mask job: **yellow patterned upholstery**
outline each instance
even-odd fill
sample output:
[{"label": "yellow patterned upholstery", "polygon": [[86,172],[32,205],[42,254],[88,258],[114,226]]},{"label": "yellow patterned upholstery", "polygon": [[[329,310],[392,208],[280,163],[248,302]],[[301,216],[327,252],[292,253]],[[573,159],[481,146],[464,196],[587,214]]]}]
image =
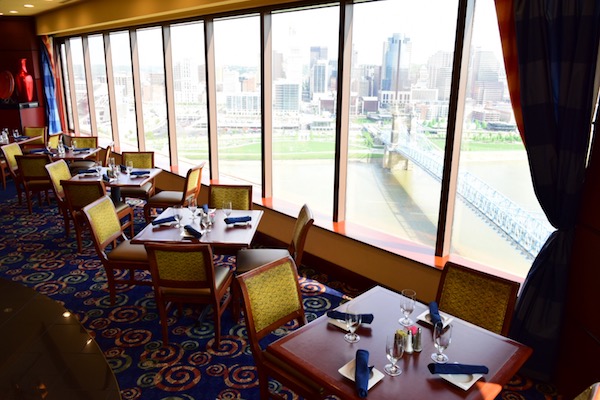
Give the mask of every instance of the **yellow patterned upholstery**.
[{"label": "yellow patterned upholstery", "polygon": [[47,127],[24,127],[23,134],[24,136],[33,137],[39,136],[41,137],[37,140],[30,142],[27,143],[27,145],[43,145],[45,141],[47,129]]},{"label": "yellow patterned upholstery", "polygon": [[437,299],[440,310],[496,333],[507,335],[512,317],[519,287],[519,283],[449,262],[445,266],[438,292]]},{"label": "yellow patterned upholstery", "polygon": [[46,145],[51,148],[54,149],[55,149],[59,146],[58,145],[62,138],[62,133],[57,133],[59,134],[49,135],[48,136]]},{"label": "yellow patterned upholstery", "polygon": [[242,295],[248,341],[258,370],[261,400],[274,396],[269,391],[269,377],[273,378],[292,390],[298,395],[310,399],[323,398],[323,389],[313,382],[307,380],[290,368],[269,358],[260,345],[260,341],[274,330],[294,321],[300,326],[305,325],[306,321],[296,266],[290,255],[261,266],[237,277],[236,284]]},{"label": "yellow patterned upholstery", "polygon": [[65,233],[67,237],[70,232],[70,213],[61,182],[63,180],[67,180],[71,178],[69,167],[63,159],[45,165],[46,170],[50,178],[59,210],[63,216],[65,227]]},{"label": "yellow patterned upholstery", "polygon": [[76,140],[76,147],[79,148],[97,148],[98,146],[98,138],[96,137],[71,137],[70,142],[72,146],[74,140],[75,142]]},{"label": "yellow patterned upholstery", "polygon": [[[85,206],[82,211],[86,222],[91,228],[94,245],[97,253],[103,264],[106,271],[111,302],[114,306],[116,295],[116,283],[131,285],[149,285],[153,283],[143,279],[143,275],[136,275],[135,270],[148,270],[149,268],[146,251],[143,245],[131,244],[123,234],[116,210],[110,197],[106,195]],[[107,255],[106,249],[112,245],[112,251]],[[115,275],[115,270],[126,270],[128,274],[122,271]]]},{"label": "yellow patterned upholstery", "polygon": [[132,161],[134,168],[154,168],[154,152],[122,152],[122,162],[125,166],[128,161]]},{"label": "yellow patterned upholstery", "polygon": [[[79,251],[82,252],[82,240],[83,228],[85,225],[82,211],[84,207],[100,198],[106,196],[106,189],[103,183],[97,180],[90,181],[68,180],[61,181],[65,195],[67,206],[73,220],[76,221],[75,226],[76,235]],[[125,228],[129,227],[131,236],[134,236],[134,218],[133,209],[127,205],[123,204],[118,204],[114,206],[116,212],[117,220],[116,225],[112,225],[112,217],[107,217],[111,223],[113,230],[111,233],[120,231]],[[123,225],[121,225],[120,219],[127,218]],[[105,222],[99,221],[100,226]]]},{"label": "yellow patterned upholstery", "polygon": [[45,192],[46,202],[50,204],[48,192],[53,189],[52,184],[45,168],[45,165],[51,162],[49,155],[41,154],[32,154],[30,155],[17,155],[15,156],[21,181],[22,181],[24,190],[26,197],[29,213],[32,214],[32,205],[31,198],[33,194],[38,194],[38,202],[41,202],[41,193]]},{"label": "yellow patterned upholstery", "polygon": [[21,196],[23,192],[23,184],[18,171],[18,167],[15,156],[19,155],[23,155],[20,145],[17,143],[13,143],[2,146],[1,149],[8,166],[9,172],[15,184],[17,190],[18,200],[19,204],[22,204]]},{"label": "yellow patterned upholstery", "polygon": [[221,333],[221,316],[232,299],[228,294],[233,278],[233,273],[228,268],[214,265],[212,252],[209,245],[198,243],[175,244],[163,243],[146,243],[146,250],[148,255],[154,288],[155,298],[159,311],[163,334],[163,343],[168,345],[168,325],[167,316],[169,303],[197,303],[211,305],[214,311],[215,335],[215,345],[220,347]]},{"label": "yellow patterned upholstery", "polygon": [[211,208],[222,208],[224,201],[232,201],[232,208],[236,210],[252,210],[252,185],[231,185],[211,184],[209,187],[209,197],[208,206]]},{"label": "yellow patterned upholstery", "polygon": [[187,174],[185,182],[183,187],[184,191],[166,191],[160,192],[148,198],[146,203],[144,206],[144,216],[147,223],[150,223],[151,219],[151,213],[152,209],[162,209],[178,205],[185,206],[190,196],[194,196],[197,198],[200,191],[202,170],[205,164],[204,162],[190,169]]}]

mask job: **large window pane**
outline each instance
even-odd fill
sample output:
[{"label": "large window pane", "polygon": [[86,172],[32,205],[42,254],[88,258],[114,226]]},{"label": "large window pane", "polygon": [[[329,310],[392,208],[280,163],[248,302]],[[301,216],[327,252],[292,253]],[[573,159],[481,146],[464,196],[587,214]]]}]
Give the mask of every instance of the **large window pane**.
[{"label": "large window pane", "polygon": [[[208,160],[207,98],[204,47],[204,41],[203,22],[177,25],[171,26],[171,41],[173,65],[173,79],[175,103],[176,127],[179,172],[183,174],[192,166]],[[207,162],[203,171],[203,176],[209,176],[209,166]]]},{"label": "large window pane", "polygon": [[162,41],[162,31],[160,27],[137,30],[137,39],[139,55],[143,118],[146,151],[154,151],[154,159],[156,165],[168,170],[170,166],[168,131],[166,108],[164,62],[164,57]]},{"label": "large window pane", "polygon": [[103,35],[93,35],[88,37],[88,43],[90,58],[94,103],[96,114],[96,126],[99,138],[113,140],[112,134],[111,119],[109,102],[105,58]]},{"label": "large window pane", "polygon": [[452,237],[453,252],[470,259],[520,275],[525,276],[534,258],[551,230],[534,194],[525,150],[516,126],[508,92],[494,5],[493,0],[483,0],[476,3],[475,22],[466,101],[459,170],[458,198]]},{"label": "large window pane", "polygon": [[77,133],[84,135],[91,135],[91,130],[87,87],[86,85],[85,68],[84,63],[82,41],[80,37],[70,38],[71,60],[72,58],[75,93],[77,112],[78,114],[79,126],[75,128]]},{"label": "large window pane", "polygon": [[339,7],[331,7],[277,13],[272,16],[273,63],[273,196],[299,205],[307,203],[315,210],[327,216],[332,216],[335,139],[335,129],[338,44]]},{"label": "large window pane", "polygon": [[119,133],[119,140],[120,148],[114,149],[118,152],[127,151],[138,151],[138,146],[135,111],[133,89],[133,85],[131,55],[129,38],[129,34],[127,31],[110,33],[110,44],[111,48],[114,78],[114,85],[117,102],[117,117]]},{"label": "large window pane", "polygon": [[457,1],[433,0],[414,2],[392,0],[355,4],[354,10],[353,49],[351,83],[347,209],[346,220],[428,246],[435,247],[439,206],[444,145],[442,141],[431,142],[445,131],[448,111],[457,8]]},{"label": "large window pane", "polygon": [[60,53],[62,68],[62,73],[64,94],[67,120],[68,130],[74,130],[73,114],[72,110],[70,84],[69,76],[67,72],[68,71],[67,64],[66,46],[63,42],[60,46]]},{"label": "large window pane", "polygon": [[214,24],[215,59],[217,95],[217,117],[220,179],[227,177],[233,177],[260,187],[261,183],[261,112],[260,79],[260,21],[258,15],[249,17],[220,20],[216,20]]}]

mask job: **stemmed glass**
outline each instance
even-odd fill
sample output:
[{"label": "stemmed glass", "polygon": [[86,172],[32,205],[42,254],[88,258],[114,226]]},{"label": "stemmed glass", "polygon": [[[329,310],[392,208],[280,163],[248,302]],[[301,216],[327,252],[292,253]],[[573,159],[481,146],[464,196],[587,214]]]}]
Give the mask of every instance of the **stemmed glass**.
[{"label": "stemmed glass", "polygon": [[174,217],[177,223],[176,226],[177,228],[181,228],[182,227],[181,222],[183,215],[183,211],[181,206],[179,205],[173,207],[174,213]]},{"label": "stemmed glass", "polygon": [[126,164],[126,170],[128,175],[130,175],[133,170],[133,161],[127,161]]},{"label": "stemmed glass", "polygon": [[396,365],[398,361],[402,358],[404,351],[404,338],[400,336],[398,338],[395,334],[387,336],[386,345],[386,355],[390,363],[385,365],[384,369],[387,374],[391,376],[397,376],[402,373],[402,369]]},{"label": "stemmed glass", "polygon": [[13,131],[12,131],[14,139],[17,139],[20,135],[19,130],[17,129],[13,129]]},{"label": "stemmed glass", "polygon": [[414,311],[416,294],[415,290],[409,289],[404,289],[401,293],[400,307],[404,317],[399,320],[399,323],[404,326],[411,326],[414,322],[409,318],[410,314]]},{"label": "stemmed glass", "polygon": [[345,334],[344,338],[347,342],[351,343],[355,343],[360,340],[360,336],[357,334],[355,332],[361,324],[361,315],[357,313],[352,312],[349,306],[346,310],[345,319],[347,329],[349,332]]},{"label": "stemmed glass", "polygon": [[100,162],[96,162],[94,166],[95,169],[98,176],[100,176],[102,171],[102,163]]},{"label": "stemmed glass", "polygon": [[191,211],[192,215],[192,221],[195,221],[196,215],[197,205],[197,201],[195,196],[190,196],[188,200],[188,209]]},{"label": "stemmed glass", "polygon": [[228,217],[229,217],[232,211],[232,202],[230,201],[224,201],[223,204],[223,210],[227,218]]},{"label": "stemmed glass", "polygon": [[436,348],[437,352],[432,354],[431,358],[437,363],[443,364],[448,362],[448,356],[442,352],[451,344],[452,330],[452,324],[448,324],[445,328],[442,322],[435,323],[433,334],[433,341]]}]

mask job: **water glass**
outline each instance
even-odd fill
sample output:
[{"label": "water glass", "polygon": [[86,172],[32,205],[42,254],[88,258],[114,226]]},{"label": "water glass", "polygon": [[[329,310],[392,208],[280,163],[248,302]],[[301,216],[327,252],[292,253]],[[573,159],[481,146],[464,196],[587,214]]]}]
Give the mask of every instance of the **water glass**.
[{"label": "water glass", "polygon": [[178,228],[182,228],[181,221],[183,217],[183,211],[181,206],[179,205],[173,207],[173,215],[177,223],[176,226]]},{"label": "water glass", "polygon": [[351,343],[355,343],[360,340],[360,336],[357,334],[355,332],[361,324],[361,315],[357,313],[352,312],[348,307],[345,316],[345,320],[348,333],[345,334],[344,338],[347,342]]},{"label": "water glass", "polygon": [[232,211],[232,202],[230,201],[224,201],[223,204],[223,210],[227,218],[228,217],[229,217]]},{"label": "water glass", "polygon": [[133,161],[127,161],[126,164],[126,170],[128,175],[130,175],[133,170]]},{"label": "water glass", "polygon": [[402,357],[404,353],[404,338],[400,336],[394,335],[387,336],[386,345],[386,355],[391,364],[385,364],[384,370],[388,375],[393,376],[397,376],[402,373],[402,369],[396,365],[397,363]]},{"label": "water glass", "polygon": [[414,311],[415,305],[416,292],[411,289],[404,289],[401,293],[400,307],[404,317],[399,320],[399,323],[404,326],[411,326],[414,322],[409,318],[410,314]]},{"label": "water glass", "polygon": [[192,215],[192,220],[194,221],[196,217],[197,205],[197,201],[195,196],[190,196],[188,199],[188,209],[191,211]]},{"label": "water glass", "polygon": [[437,363],[443,364],[448,362],[448,356],[442,352],[450,345],[452,336],[452,323],[444,326],[442,322],[435,323],[433,334],[433,341],[436,348],[437,352],[432,354],[431,358]]}]

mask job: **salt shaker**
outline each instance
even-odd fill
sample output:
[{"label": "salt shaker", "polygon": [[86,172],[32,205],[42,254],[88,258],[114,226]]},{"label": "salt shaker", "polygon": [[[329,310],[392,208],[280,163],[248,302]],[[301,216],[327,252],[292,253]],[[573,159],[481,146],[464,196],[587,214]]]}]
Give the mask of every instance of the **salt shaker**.
[{"label": "salt shaker", "polygon": [[412,354],[413,352],[413,335],[411,330],[408,330],[407,333],[405,345],[405,353],[408,354]]},{"label": "salt shaker", "polygon": [[422,330],[419,326],[417,329],[417,331],[414,337],[414,341],[413,348],[415,352],[421,352],[422,350]]}]

